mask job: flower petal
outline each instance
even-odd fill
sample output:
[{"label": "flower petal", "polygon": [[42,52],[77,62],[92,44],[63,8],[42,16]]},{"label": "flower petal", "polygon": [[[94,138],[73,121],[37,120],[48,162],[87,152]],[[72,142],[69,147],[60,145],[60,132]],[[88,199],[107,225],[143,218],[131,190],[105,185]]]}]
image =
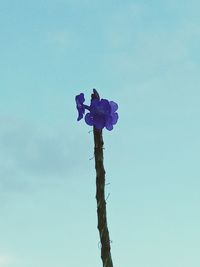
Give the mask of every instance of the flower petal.
[{"label": "flower petal", "polygon": [[111,112],[114,113],[118,108],[117,102],[116,104],[114,101],[111,101],[109,102],[111,107]]},{"label": "flower petal", "polygon": [[113,113],[112,116],[112,124],[116,124],[118,120],[119,116],[118,117],[118,113]]},{"label": "flower petal", "polygon": [[85,105],[82,103],[85,101],[84,94],[82,93],[78,95],[75,97],[76,105],[76,107],[78,111],[78,116],[77,121],[81,120],[83,117],[84,112],[85,114]]},{"label": "flower petal", "polygon": [[106,126],[105,124],[106,129],[110,130],[114,129],[113,128],[112,124],[113,126],[112,117],[111,115],[109,116],[107,116],[106,119]]},{"label": "flower petal", "polygon": [[83,104],[85,100],[84,95],[85,94],[81,93],[75,97],[76,103],[77,105],[82,104]]},{"label": "flower petal", "polygon": [[87,113],[85,116],[85,121],[88,125],[93,126],[94,124],[93,115],[92,117],[91,113]]},{"label": "flower petal", "polygon": [[77,121],[81,120],[83,117],[83,113],[78,110],[78,116]]},{"label": "flower petal", "polygon": [[111,107],[108,100],[104,99],[101,99],[100,103],[101,109],[104,111],[102,112],[106,115],[109,115],[111,112]]},{"label": "flower petal", "polygon": [[112,124],[108,124],[107,126],[106,124],[106,129],[110,131],[113,130],[113,125]]}]

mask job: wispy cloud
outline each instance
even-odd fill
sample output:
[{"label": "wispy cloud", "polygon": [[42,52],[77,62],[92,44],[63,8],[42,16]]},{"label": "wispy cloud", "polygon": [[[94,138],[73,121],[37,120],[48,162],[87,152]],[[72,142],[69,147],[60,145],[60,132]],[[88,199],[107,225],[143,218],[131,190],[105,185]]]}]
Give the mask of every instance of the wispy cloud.
[{"label": "wispy cloud", "polygon": [[83,153],[79,153],[79,151],[74,151],[74,147],[80,142],[80,149],[82,149],[86,142],[83,142],[80,137],[76,137],[68,132],[57,129],[56,131],[45,129],[41,130],[39,125],[33,125],[25,122],[21,122],[12,118],[1,118],[0,122],[1,126],[0,133],[0,145],[1,149],[0,154],[0,167],[1,165],[0,174],[1,178],[0,182],[1,186],[1,190],[20,190],[24,191],[31,181],[40,179],[47,179],[46,181],[54,179],[69,179],[73,173],[77,171],[77,165],[80,171],[84,167]]}]

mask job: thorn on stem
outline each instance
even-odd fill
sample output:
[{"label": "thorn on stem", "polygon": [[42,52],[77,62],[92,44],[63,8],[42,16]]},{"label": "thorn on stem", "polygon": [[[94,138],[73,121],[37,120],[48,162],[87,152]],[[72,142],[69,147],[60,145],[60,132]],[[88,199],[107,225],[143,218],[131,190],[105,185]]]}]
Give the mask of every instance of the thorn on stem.
[{"label": "thorn on stem", "polygon": [[109,199],[110,194],[110,192],[107,196],[105,201],[107,201],[108,197]]}]

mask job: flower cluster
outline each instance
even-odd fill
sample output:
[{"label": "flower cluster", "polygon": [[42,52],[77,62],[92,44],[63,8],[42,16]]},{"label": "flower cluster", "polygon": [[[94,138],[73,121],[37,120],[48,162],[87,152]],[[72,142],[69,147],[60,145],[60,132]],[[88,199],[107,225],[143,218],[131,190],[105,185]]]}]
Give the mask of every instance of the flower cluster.
[{"label": "flower cluster", "polygon": [[[75,97],[77,110],[78,110],[78,117],[77,119],[78,121],[82,119],[85,113],[86,108],[89,112],[85,115],[85,121],[88,125],[93,126],[97,129],[101,130],[105,127],[106,129],[110,131],[113,129],[113,125],[117,124],[118,118],[118,113],[116,112],[118,108],[118,105],[113,101],[109,101],[106,99],[97,99],[95,98],[91,100],[91,102],[90,106],[88,106],[84,104],[85,100],[83,92]],[[96,92],[95,88],[93,92]]]}]

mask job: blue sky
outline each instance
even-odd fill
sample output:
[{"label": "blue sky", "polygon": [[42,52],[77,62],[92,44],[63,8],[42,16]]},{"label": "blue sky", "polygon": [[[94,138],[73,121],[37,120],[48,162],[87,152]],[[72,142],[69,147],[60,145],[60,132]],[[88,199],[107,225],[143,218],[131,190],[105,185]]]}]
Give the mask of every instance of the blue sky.
[{"label": "blue sky", "polygon": [[1,60],[0,69],[0,213],[0,267],[58,267],[101,266],[98,232],[96,226],[95,174],[93,157],[93,138],[90,127],[83,122],[77,123],[74,96],[84,91],[87,103],[93,88],[97,89],[102,97],[118,102],[120,120],[112,132],[104,131],[106,180],[109,184],[106,189],[109,196],[107,203],[109,229],[112,242],[112,254],[114,266],[139,267],[184,267],[200,265],[199,251],[200,247],[200,198],[199,191],[200,123],[200,93],[199,89],[200,56],[199,52],[200,34],[199,1],[144,1],[38,0],[8,0],[0,2],[0,56]]}]

